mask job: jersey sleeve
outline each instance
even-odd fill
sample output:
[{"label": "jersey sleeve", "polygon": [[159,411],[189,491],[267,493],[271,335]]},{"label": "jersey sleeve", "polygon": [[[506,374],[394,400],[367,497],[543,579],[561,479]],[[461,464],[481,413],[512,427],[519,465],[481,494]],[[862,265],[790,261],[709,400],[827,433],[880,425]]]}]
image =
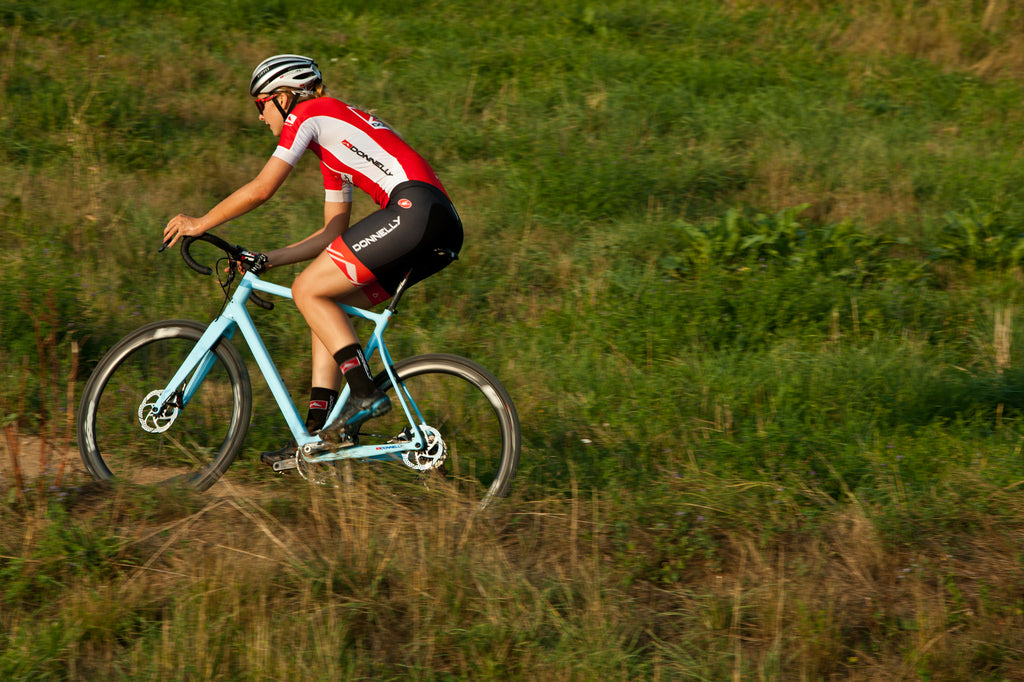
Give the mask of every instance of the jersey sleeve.
[{"label": "jersey sleeve", "polygon": [[347,203],[351,203],[353,195],[353,186],[351,176],[339,173],[331,169],[325,164],[321,163],[321,170],[324,179],[325,195],[325,200],[330,202]]},{"label": "jersey sleeve", "polygon": [[274,152],[273,156],[282,160],[294,167],[310,144],[313,138],[313,133],[311,126],[303,125],[297,121],[294,115],[290,115],[284,125],[280,136],[278,145]]},{"label": "jersey sleeve", "polygon": [[304,149],[296,153],[294,149],[281,146],[278,146],[272,156],[282,160],[294,167],[300,158]]}]

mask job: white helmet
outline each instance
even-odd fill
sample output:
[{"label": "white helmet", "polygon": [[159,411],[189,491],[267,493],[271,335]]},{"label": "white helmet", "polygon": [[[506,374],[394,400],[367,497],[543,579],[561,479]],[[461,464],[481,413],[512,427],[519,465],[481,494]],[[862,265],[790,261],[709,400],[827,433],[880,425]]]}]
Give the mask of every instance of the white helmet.
[{"label": "white helmet", "polygon": [[280,89],[313,92],[322,81],[322,75],[315,61],[310,58],[298,55],[285,54],[271,57],[260,63],[253,72],[249,88],[250,96],[255,97],[272,93]]}]

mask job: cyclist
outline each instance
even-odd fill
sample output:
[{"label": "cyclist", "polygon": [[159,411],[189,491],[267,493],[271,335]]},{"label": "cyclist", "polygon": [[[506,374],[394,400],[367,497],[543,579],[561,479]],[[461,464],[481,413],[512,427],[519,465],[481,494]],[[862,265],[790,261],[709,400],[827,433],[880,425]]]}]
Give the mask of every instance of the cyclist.
[{"label": "cyclist", "polygon": [[[257,176],[198,218],[180,214],[171,219],[163,231],[164,245],[173,246],[182,236],[196,236],[250,211],[273,196],[307,148],[319,158],[325,189],[324,226],[298,243],[264,253],[244,252],[242,265],[256,275],[271,267],[311,260],[292,285],[293,299],[312,332],[312,373],[307,429],[336,444],[352,437],[365,420],[386,413],[391,407],[389,398],[375,386],[360,343],[349,318],[337,305],[337,301],[365,307],[390,299],[402,278],[411,271],[410,285],[441,270],[456,258],[463,241],[462,223],[443,186],[427,161],[386,124],[375,116],[328,95],[317,62],[303,55],[281,54],[266,59],[253,70],[249,88],[262,120],[279,139],[275,152]],[[380,209],[350,226],[353,185],[371,196]],[[351,397],[338,419],[325,427],[326,417],[338,395],[342,377],[350,387]],[[295,455],[293,441],[277,451],[263,453],[261,458],[267,465]]]}]

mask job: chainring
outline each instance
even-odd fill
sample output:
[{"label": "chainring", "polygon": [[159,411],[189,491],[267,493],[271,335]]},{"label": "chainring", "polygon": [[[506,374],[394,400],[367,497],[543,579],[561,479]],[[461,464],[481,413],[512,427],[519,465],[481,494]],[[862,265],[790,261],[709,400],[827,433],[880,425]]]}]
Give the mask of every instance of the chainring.
[{"label": "chainring", "polygon": [[296,470],[302,478],[316,485],[325,486],[333,486],[337,487],[340,482],[339,477],[340,473],[333,462],[319,463],[312,463],[305,460],[298,449],[295,456]]}]

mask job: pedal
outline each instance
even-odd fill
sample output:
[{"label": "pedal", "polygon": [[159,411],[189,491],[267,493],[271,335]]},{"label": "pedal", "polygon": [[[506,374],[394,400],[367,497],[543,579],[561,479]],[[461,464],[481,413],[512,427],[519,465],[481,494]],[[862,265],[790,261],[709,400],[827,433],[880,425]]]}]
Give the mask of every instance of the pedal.
[{"label": "pedal", "polygon": [[298,465],[297,461],[295,457],[291,457],[273,463],[272,469],[276,472],[281,472],[289,470],[296,469]]}]

